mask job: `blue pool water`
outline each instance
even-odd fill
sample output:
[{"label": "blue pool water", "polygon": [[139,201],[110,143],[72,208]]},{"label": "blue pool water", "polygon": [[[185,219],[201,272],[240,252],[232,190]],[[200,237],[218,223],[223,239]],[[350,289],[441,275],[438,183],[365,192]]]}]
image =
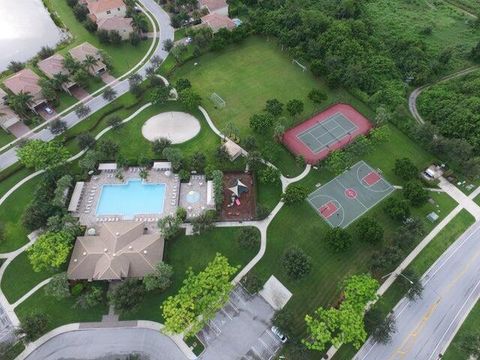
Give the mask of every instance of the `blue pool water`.
[{"label": "blue pool water", "polygon": [[165,194],[166,188],[165,184],[147,184],[140,180],[129,180],[126,184],[116,185],[103,185],[99,201],[97,206],[96,213],[98,216],[105,215],[120,215],[126,218],[132,218],[138,214],[161,214],[164,208]]}]

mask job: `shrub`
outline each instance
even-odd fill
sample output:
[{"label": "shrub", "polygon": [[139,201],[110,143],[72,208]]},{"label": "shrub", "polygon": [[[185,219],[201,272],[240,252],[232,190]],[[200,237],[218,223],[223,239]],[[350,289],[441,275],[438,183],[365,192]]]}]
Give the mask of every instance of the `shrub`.
[{"label": "shrub", "polygon": [[173,275],[173,270],[172,266],[161,261],[155,267],[154,271],[146,275],[143,279],[143,284],[147,291],[157,290],[162,291],[166,290],[171,284],[171,278]]},{"label": "shrub", "polygon": [[297,280],[307,275],[311,270],[312,263],[311,262],[311,258],[304,253],[300,248],[296,247],[291,247],[284,252],[282,259],[282,263],[285,270],[288,276],[293,279]]},{"label": "shrub", "polygon": [[396,159],[395,162],[394,169],[394,173],[399,177],[404,180],[411,180],[417,177],[419,172],[417,168],[410,158],[402,158],[400,159]]},{"label": "shrub", "polygon": [[384,211],[393,219],[398,221],[402,221],[409,217],[410,213],[410,209],[409,204],[407,200],[401,200],[395,197],[391,197],[385,201]]},{"label": "shrub", "polygon": [[321,103],[327,99],[328,97],[326,93],[318,89],[313,89],[309,92],[308,97],[312,102],[317,103]]},{"label": "shrub", "polygon": [[428,201],[429,195],[428,191],[424,189],[421,183],[417,181],[410,181],[405,184],[403,190],[403,194],[406,199],[409,200],[413,207],[420,207]]},{"label": "shrub", "polygon": [[260,243],[260,238],[258,232],[255,228],[251,227],[243,227],[238,237],[238,242],[240,246],[241,247],[245,249],[256,249],[259,247]]},{"label": "shrub", "polygon": [[165,149],[171,145],[171,140],[167,138],[163,137],[161,137],[157,139],[152,143],[152,149],[155,154],[162,154]]},{"label": "shrub", "polygon": [[384,231],[381,225],[374,219],[370,217],[362,217],[357,223],[355,228],[357,236],[360,240],[368,242],[372,244],[376,244],[381,243],[383,239]]},{"label": "shrub", "polygon": [[42,335],[47,329],[49,323],[49,319],[47,315],[42,313],[31,313],[24,318],[21,322],[19,329],[18,328],[17,333],[24,335],[26,341],[30,342],[36,339]]},{"label": "shrub", "polygon": [[308,191],[304,186],[296,184],[290,184],[282,195],[282,199],[285,203],[286,205],[290,205],[305,200],[308,194]]},{"label": "shrub", "polygon": [[143,300],[145,293],[145,289],[142,283],[141,283],[136,279],[131,278],[124,281],[118,286],[114,288],[108,293],[108,297],[110,304],[114,306],[116,312],[122,314],[129,313],[135,311],[139,307]]},{"label": "shrub", "polygon": [[263,287],[262,281],[256,275],[252,273],[248,273],[248,274],[244,276],[241,280],[241,283],[248,292],[253,295],[254,294],[258,293]]},{"label": "shrub", "polygon": [[346,230],[336,227],[336,228],[332,228],[328,230],[325,236],[325,240],[329,248],[336,252],[341,252],[346,250],[352,245],[351,236]]}]

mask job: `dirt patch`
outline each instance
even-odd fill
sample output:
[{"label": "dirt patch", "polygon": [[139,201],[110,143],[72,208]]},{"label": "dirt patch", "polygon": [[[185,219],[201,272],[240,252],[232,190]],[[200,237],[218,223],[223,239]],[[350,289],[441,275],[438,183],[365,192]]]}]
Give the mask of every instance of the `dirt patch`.
[{"label": "dirt patch", "polygon": [[[221,210],[220,219],[226,221],[236,221],[253,220],[255,216],[256,204],[256,192],[253,174],[241,172],[232,172],[230,173],[224,173],[223,183],[224,187],[224,199]],[[234,203],[234,206],[229,206],[232,202],[232,191],[228,189],[237,185],[237,179],[248,188],[248,191],[241,193],[239,197],[240,205]]]}]

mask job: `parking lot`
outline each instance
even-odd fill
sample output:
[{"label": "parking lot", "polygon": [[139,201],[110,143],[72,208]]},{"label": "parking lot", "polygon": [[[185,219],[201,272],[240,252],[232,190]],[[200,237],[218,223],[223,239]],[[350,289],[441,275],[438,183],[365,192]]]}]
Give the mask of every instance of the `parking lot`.
[{"label": "parking lot", "polygon": [[281,343],[277,336],[270,331],[271,321],[274,315],[274,309],[260,296],[251,296],[241,287],[236,287],[232,292],[228,302],[204,328],[197,335],[206,347],[200,358],[204,360],[240,359],[249,360],[271,360],[281,347]]}]

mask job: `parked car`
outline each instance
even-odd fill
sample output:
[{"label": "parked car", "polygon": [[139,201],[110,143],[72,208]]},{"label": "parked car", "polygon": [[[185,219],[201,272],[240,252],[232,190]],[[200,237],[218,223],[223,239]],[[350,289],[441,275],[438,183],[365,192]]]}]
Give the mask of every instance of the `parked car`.
[{"label": "parked car", "polygon": [[272,332],[279,338],[282,343],[286,343],[286,342],[288,339],[281,331],[278,327],[274,326],[272,326],[271,329]]},{"label": "parked car", "polygon": [[44,109],[47,114],[52,115],[54,113],[53,109],[48,106],[47,105]]}]

